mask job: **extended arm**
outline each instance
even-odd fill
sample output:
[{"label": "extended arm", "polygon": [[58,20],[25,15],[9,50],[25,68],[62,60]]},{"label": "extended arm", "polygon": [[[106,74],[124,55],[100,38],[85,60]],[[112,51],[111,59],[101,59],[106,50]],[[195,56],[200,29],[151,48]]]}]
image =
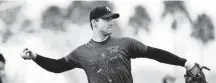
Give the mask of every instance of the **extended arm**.
[{"label": "extended arm", "polygon": [[74,68],[76,67],[76,65],[72,63],[67,62],[65,58],[57,59],[53,59],[45,57],[38,55],[37,56],[34,60],[34,62],[35,62],[40,66],[48,71],[56,73],[60,73]]}]

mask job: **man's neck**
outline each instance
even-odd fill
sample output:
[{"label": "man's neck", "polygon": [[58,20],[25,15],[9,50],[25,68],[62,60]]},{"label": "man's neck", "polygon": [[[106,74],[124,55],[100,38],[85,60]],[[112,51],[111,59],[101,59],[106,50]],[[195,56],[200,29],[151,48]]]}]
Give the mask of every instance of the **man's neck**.
[{"label": "man's neck", "polygon": [[93,38],[92,39],[97,42],[102,42],[108,39],[110,35],[103,35],[100,33],[94,32],[93,34]]}]

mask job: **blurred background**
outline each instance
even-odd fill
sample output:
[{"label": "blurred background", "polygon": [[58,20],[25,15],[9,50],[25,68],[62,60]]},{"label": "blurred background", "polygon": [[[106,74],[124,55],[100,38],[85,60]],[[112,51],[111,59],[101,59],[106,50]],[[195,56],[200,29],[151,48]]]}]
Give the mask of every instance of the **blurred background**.
[{"label": "blurred background", "polygon": [[[92,34],[89,21],[89,13],[91,9],[98,5],[105,5],[110,7],[113,12],[117,12],[120,14],[120,18],[115,20],[115,27],[113,30],[113,36],[122,37],[129,37],[137,39],[147,45],[163,49],[178,55],[179,56],[187,59],[192,62],[197,62],[210,68],[212,70],[210,71],[203,70],[209,83],[216,83],[216,50],[215,32],[216,14],[214,0],[192,0],[178,1],[144,0],[125,0],[93,1],[89,0],[85,1],[61,0],[12,0],[14,1],[0,0],[0,53],[2,53],[6,59],[5,72],[9,83],[87,83],[87,78],[84,71],[80,69],[71,70],[63,73],[57,74],[46,71],[32,61],[25,61],[21,58],[20,54],[23,49],[28,47],[30,49],[44,56],[57,59],[65,56],[77,47],[87,42],[91,39]],[[132,60],[132,72],[134,83],[184,83],[185,68],[164,64],[153,60],[141,58],[143,59],[136,59]],[[171,82],[164,82],[164,80],[168,80]]]}]

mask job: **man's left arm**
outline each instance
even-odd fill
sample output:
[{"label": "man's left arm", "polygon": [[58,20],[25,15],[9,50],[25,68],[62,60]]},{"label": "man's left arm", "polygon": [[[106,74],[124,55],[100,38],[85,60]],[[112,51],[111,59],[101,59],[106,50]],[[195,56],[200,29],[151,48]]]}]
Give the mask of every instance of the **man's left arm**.
[{"label": "man's left arm", "polygon": [[130,53],[128,54],[130,54],[130,58],[147,58],[155,60],[160,62],[163,63],[174,65],[185,67],[188,71],[190,69],[195,65],[189,62],[185,59],[178,56],[170,52],[160,49],[154,47],[148,46],[142,43],[141,42],[131,38],[129,38],[128,43],[128,47],[129,45],[128,49]]},{"label": "man's left arm", "polygon": [[153,59],[162,63],[164,63],[174,65],[180,66],[184,67],[187,60],[176,55],[170,52],[160,49],[148,46],[147,47],[147,51],[142,55],[147,58]]},{"label": "man's left arm", "polygon": [[162,63],[164,63],[174,65],[185,67],[186,69],[185,79],[186,83],[195,83],[193,82],[200,83],[207,83],[206,80],[205,76],[202,70],[203,68],[206,69],[211,70],[204,66],[200,66],[200,65],[196,63],[192,63],[183,58],[180,57],[170,52],[160,49],[152,47],[145,45],[138,41],[133,39],[130,39],[128,45],[128,51],[130,55],[131,58],[135,58],[142,57],[153,59]]}]

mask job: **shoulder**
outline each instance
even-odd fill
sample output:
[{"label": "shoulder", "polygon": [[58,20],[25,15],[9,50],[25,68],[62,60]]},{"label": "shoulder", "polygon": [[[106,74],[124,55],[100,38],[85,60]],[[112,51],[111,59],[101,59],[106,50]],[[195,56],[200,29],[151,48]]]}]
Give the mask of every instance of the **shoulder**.
[{"label": "shoulder", "polygon": [[125,43],[123,44],[130,47],[140,47],[141,46],[146,47],[148,45],[146,45],[140,41],[136,39],[128,37],[122,37],[120,40]]},{"label": "shoulder", "polygon": [[82,49],[85,47],[82,45],[81,45],[77,47],[72,51],[71,51],[67,57],[74,58],[76,58],[80,56],[83,51]]},{"label": "shoulder", "polygon": [[120,44],[124,46],[129,47],[132,45],[134,45],[137,41],[138,43],[138,41],[132,38],[128,37],[119,37],[121,38],[117,38],[117,40]]},{"label": "shoulder", "polygon": [[86,46],[86,44],[83,44],[79,46],[73,51],[78,52],[79,52],[83,50]]},{"label": "shoulder", "polygon": [[130,42],[139,41],[133,38],[127,37],[122,37],[117,39],[123,42],[130,43]]}]

